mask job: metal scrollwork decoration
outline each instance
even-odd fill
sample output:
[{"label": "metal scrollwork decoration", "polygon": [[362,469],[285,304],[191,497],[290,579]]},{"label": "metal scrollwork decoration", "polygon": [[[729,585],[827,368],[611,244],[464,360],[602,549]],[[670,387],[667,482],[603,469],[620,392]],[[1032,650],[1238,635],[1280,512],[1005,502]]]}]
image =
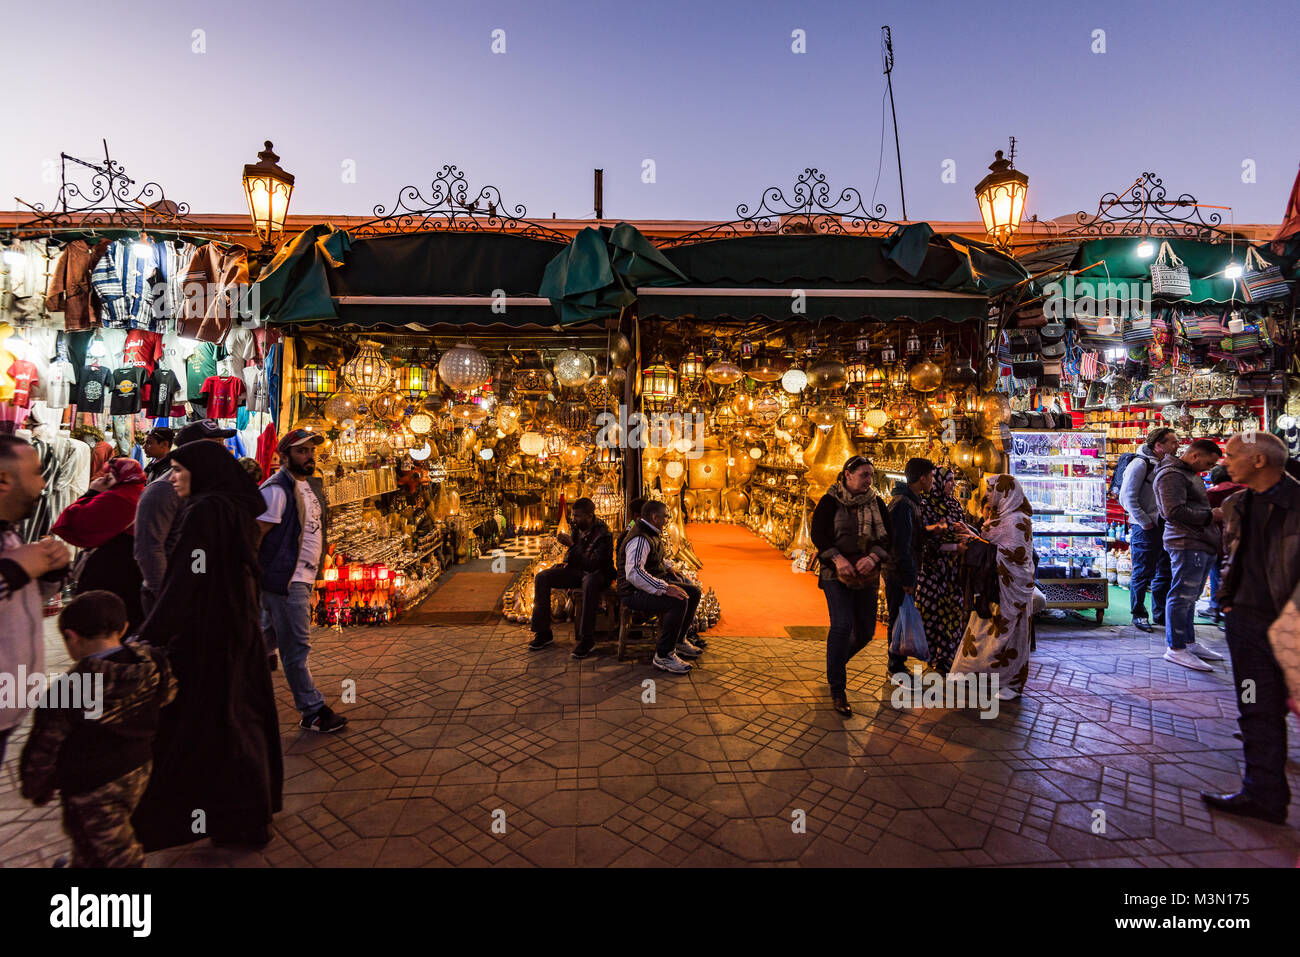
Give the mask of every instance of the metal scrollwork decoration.
[{"label": "metal scrollwork decoration", "polygon": [[1102,236],[1135,236],[1174,237],[1204,239],[1227,238],[1227,232],[1220,228],[1223,216],[1213,207],[1199,203],[1194,196],[1184,193],[1173,199],[1169,198],[1161,178],[1150,172],[1145,172],[1123,193],[1108,192],[1102,195],[1096,213],[1076,212],[1074,223],[1063,235]]},{"label": "metal scrollwork decoration", "polygon": [[759,203],[751,210],[747,203],[736,206],[737,219],[717,224],[675,238],[660,245],[668,247],[706,240],[758,235],[830,234],[837,235],[885,235],[901,224],[886,219],[887,207],[877,203],[868,210],[859,190],[853,187],[843,188],[835,195],[824,174],[815,168],[807,168],[798,176],[789,199],[782,188],[771,186],[763,190]]},{"label": "metal scrollwork decoration", "polygon": [[355,237],[366,237],[392,233],[415,233],[429,231],[469,232],[482,231],[506,232],[529,237],[568,243],[570,238],[559,231],[528,220],[526,207],[520,203],[509,210],[501,201],[500,191],[494,186],[484,186],[471,196],[472,189],[465,174],[455,165],[445,164],[433,179],[427,199],[419,186],[403,186],[391,208],[379,203],[373,207],[374,219],[348,230]]},{"label": "metal scrollwork decoration", "polygon": [[[111,157],[105,139],[103,164],[94,163],[61,152],[61,184],[54,207],[48,210],[43,204],[17,200],[35,213],[31,222],[21,224],[24,228],[57,229],[96,227],[146,230],[198,224],[187,219],[190,205],[167,200],[160,184],[151,181],[140,185],[127,174],[123,165]],[[69,163],[90,170],[89,182],[83,184],[69,180]]]}]

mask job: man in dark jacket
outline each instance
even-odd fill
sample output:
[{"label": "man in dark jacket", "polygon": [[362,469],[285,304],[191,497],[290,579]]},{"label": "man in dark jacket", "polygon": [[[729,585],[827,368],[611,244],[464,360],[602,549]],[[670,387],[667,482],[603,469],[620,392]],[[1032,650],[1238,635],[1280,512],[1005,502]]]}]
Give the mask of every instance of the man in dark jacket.
[{"label": "man in dark jacket", "polygon": [[[896,487],[889,508],[891,554],[886,579],[886,596],[890,629],[892,630],[905,596],[914,594],[926,530],[922,513],[921,496],[933,489],[935,465],[925,458],[911,458],[904,469],[906,483]],[[887,674],[906,673],[905,658],[896,656],[891,653],[888,658]]]},{"label": "man in dark jacket", "polygon": [[1221,456],[1219,447],[1209,439],[1196,439],[1181,457],[1167,455],[1156,472],[1155,487],[1157,506],[1165,524],[1163,542],[1170,556],[1173,578],[1166,604],[1166,660],[1194,670],[1211,671],[1205,661],[1223,661],[1224,656],[1196,642],[1195,606],[1205,586],[1211,564],[1216,561],[1220,548],[1222,511],[1210,506],[1201,473],[1212,468]]},{"label": "man in dark jacket", "polygon": [[529,650],[541,650],[554,642],[551,627],[551,591],[556,588],[582,588],[582,617],[575,625],[576,645],[571,657],[578,659],[586,658],[594,647],[594,624],[599,602],[615,577],[612,532],[604,521],[596,517],[594,502],[584,496],[573,503],[571,513],[572,535],[562,533],[557,536],[560,542],[568,547],[564,563],[545,570],[536,576],[532,622],[534,637],[528,646]]},{"label": "man in dark jacket", "polygon": [[1231,794],[1201,793],[1210,808],[1283,824],[1291,798],[1286,774],[1287,752],[1287,686],[1267,633],[1300,585],[1300,484],[1286,473],[1287,447],[1272,434],[1256,433],[1229,439],[1225,464],[1232,480],[1247,487],[1224,501],[1224,547],[1227,558],[1218,599],[1226,619],[1226,634],[1238,696],[1239,720],[1246,768],[1241,789]]},{"label": "man in dark jacket", "polygon": [[[1165,624],[1165,607],[1172,577],[1170,557],[1163,543],[1164,523],[1157,510],[1154,491],[1155,474],[1161,462],[1176,455],[1179,439],[1174,429],[1160,426],[1149,433],[1143,446],[1124,471],[1118,500],[1126,511],[1130,528],[1130,555],[1132,562],[1132,576],[1129,592],[1132,624],[1140,630],[1148,633]],[[1152,615],[1148,617],[1145,598],[1149,588],[1152,596]]]}]

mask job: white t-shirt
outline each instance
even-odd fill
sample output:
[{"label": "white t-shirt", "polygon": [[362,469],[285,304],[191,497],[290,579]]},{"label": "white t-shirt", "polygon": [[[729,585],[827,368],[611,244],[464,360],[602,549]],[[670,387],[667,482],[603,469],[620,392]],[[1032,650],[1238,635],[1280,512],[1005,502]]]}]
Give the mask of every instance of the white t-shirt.
[{"label": "white t-shirt", "polygon": [[[300,552],[292,581],[313,584],[317,577],[317,565],[322,549],[322,526],[319,500],[306,481],[295,480],[295,486],[304,507],[303,513],[304,517]],[[262,522],[277,524],[281,521],[287,498],[278,486],[266,486],[260,490],[268,509],[257,519]]]},{"label": "white t-shirt", "polygon": [[250,365],[242,370],[242,375],[246,385],[246,406],[250,412],[270,412],[267,391],[267,380],[264,369],[256,365]]},{"label": "white t-shirt", "polygon": [[48,372],[44,380],[45,396],[46,403],[50,408],[61,409],[69,405],[71,400],[71,391],[77,380],[75,368],[68,360],[57,360],[50,363]]}]

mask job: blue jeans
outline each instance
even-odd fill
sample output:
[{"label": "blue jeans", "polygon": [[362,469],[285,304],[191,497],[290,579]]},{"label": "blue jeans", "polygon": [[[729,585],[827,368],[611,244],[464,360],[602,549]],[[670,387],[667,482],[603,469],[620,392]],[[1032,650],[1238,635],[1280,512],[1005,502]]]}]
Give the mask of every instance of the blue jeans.
[{"label": "blue jeans", "polygon": [[1162,543],[1164,523],[1161,519],[1149,531],[1135,524],[1130,529],[1130,553],[1132,568],[1130,587],[1130,605],[1132,618],[1147,618],[1146,593],[1149,588],[1152,594],[1152,603],[1157,623],[1164,611],[1172,577],[1170,555]]},{"label": "blue jeans", "polygon": [[[885,587],[888,617],[888,624],[887,633],[891,633],[906,593],[902,584],[893,579],[887,577]],[[906,657],[900,657],[887,652],[887,668],[892,673],[905,671]]]},{"label": "blue jeans", "polygon": [[263,591],[261,595],[262,626],[268,650],[278,649],[283,671],[293,695],[295,707],[306,716],[313,714],[325,705],[324,697],[314,684],[307,663],[310,646],[309,635],[312,585],[302,582],[291,582],[288,587],[289,595],[283,596]]},{"label": "blue jeans", "polygon": [[1212,615],[1217,615],[1220,611],[1217,594],[1221,584],[1220,573],[1220,561],[1218,555],[1211,564],[1209,575],[1209,584],[1210,590],[1209,605],[1209,609]]},{"label": "blue jeans", "polygon": [[1195,642],[1195,606],[1204,588],[1211,565],[1217,561],[1217,556],[1207,552],[1188,549],[1174,549],[1170,551],[1173,576],[1173,581],[1166,602],[1166,632],[1167,644],[1171,649],[1180,650]]},{"label": "blue jeans", "polygon": [[827,643],[827,679],[831,692],[845,692],[847,679],[846,667],[849,660],[866,646],[874,635],[876,626],[878,590],[875,582],[861,589],[851,589],[838,580],[819,581],[827,601],[830,619]]}]

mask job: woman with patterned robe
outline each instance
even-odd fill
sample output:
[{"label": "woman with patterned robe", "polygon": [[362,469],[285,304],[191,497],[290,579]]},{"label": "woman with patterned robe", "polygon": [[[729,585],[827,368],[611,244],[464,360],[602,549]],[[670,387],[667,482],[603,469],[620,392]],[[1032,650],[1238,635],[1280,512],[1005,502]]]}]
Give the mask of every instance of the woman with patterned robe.
[{"label": "woman with patterned robe", "polygon": [[915,602],[921,616],[930,653],[929,665],[945,675],[950,670],[964,626],[962,596],[960,586],[960,558],[958,552],[960,537],[957,532],[965,518],[964,509],[952,495],[957,480],[950,469],[939,469],[932,491],[921,496],[923,520],[928,530],[935,530],[927,537],[921,559],[916,590]]},{"label": "woman with patterned robe", "polygon": [[1032,510],[1019,483],[1011,475],[998,475],[986,479],[983,537],[997,548],[998,601],[991,604],[991,616],[982,619],[975,610],[970,614],[950,675],[992,673],[998,678],[998,697],[1005,701],[1021,695],[1028,676],[1034,571],[1032,543]]}]

